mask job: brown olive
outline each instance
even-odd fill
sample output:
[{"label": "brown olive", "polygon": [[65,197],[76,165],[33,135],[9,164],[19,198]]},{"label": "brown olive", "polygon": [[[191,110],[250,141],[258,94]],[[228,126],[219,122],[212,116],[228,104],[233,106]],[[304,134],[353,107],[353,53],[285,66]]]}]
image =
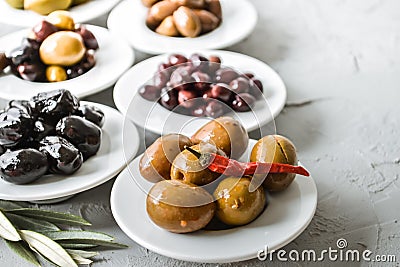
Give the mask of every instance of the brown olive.
[{"label": "brown olive", "polygon": [[163,35],[168,36],[175,37],[179,35],[179,33],[175,25],[174,20],[172,15],[167,17],[166,17],[156,29],[156,32]]},{"label": "brown olive", "polygon": [[200,9],[194,9],[193,11],[199,18],[201,22],[202,33],[207,33],[217,28],[219,24],[220,20],[212,13],[206,10]]},{"label": "brown olive", "polygon": [[266,203],[266,198],[263,187],[259,187],[254,191],[250,193],[249,188],[251,181],[249,178],[241,178],[229,177],[220,182],[214,193],[214,197],[217,205],[216,215],[219,220],[228,225],[238,226],[247,224],[257,218],[259,214],[263,211]]},{"label": "brown olive", "polygon": [[211,195],[205,190],[192,184],[181,183],[181,182],[174,180],[165,180],[160,182],[159,182],[152,187],[146,199],[146,209],[149,216],[154,223],[160,227],[174,233],[187,233],[196,231],[205,227],[211,220],[215,213],[215,204]]},{"label": "brown olive", "polygon": [[222,8],[219,0],[206,0],[206,5],[208,10],[212,13],[218,18],[221,20],[222,20]]},{"label": "brown olive", "polygon": [[64,68],[60,67],[61,66],[51,65],[53,66],[48,66],[46,69],[46,77],[49,82],[58,82],[63,81],[67,79],[67,74]]},{"label": "brown olive", "polygon": [[75,23],[73,19],[68,11],[61,10],[57,10],[52,12],[45,18],[45,19],[56,27],[61,30],[74,30],[75,28]]},{"label": "brown olive", "polygon": [[170,174],[172,163],[177,155],[182,151],[183,151],[185,146],[192,146],[191,140],[187,137],[183,135],[177,134],[170,134],[161,137],[156,140],[151,146],[147,148],[140,161],[139,165],[139,169],[142,176],[146,179],[151,182],[156,182],[160,181],[164,179],[170,179]]},{"label": "brown olive", "polygon": [[[250,158],[250,161],[255,162],[266,162],[281,163],[293,165],[297,165],[297,158],[296,151],[295,147],[291,141],[285,137],[278,135],[268,135],[259,140],[255,145],[252,150]],[[291,184],[297,174],[286,173],[283,174],[256,175],[255,178],[264,180],[263,184],[265,188],[269,191],[281,191],[287,188]]]},{"label": "brown olive", "polygon": [[149,16],[150,16],[160,23],[162,21],[167,17],[173,14],[174,12],[178,7],[179,6],[170,1],[165,0],[157,3],[152,6],[149,11]]},{"label": "brown olive", "polygon": [[175,3],[179,6],[185,6],[191,8],[197,9],[201,9],[205,8],[206,5],[205,0],[168,0]]},{"label": "brown olive", "polygon": [[[187,150],[184,150],[176,157],[172,165],[171,170],[171,179],[175,180],[179,180],[187,183],[191,183],[200,186],[208,184],[216,180],[220,175],[220,174],[211,171],[206,167],[201,166],[197,157]],[[224,152],[213,145],[208,143],[202,143],[192,146],[191,148],[201,153],[216,153],[225,156]]]},{"label": "brown olive", "polygon": [[47,65],[51,65],[70,66],[75,64],[82,60],[85,54],[85,48],[82,37],[77,33],[70,31],[58,31],[45,39],[41,45],[39,51],[41,60]]},{"label": "brown olive", "polygon": [[221,117],[216,119],[209,122],[199,129],[192,137],[192,141],[196,144],[202,141],[205,142],[210,142],[214,144],[223,151],[229,156],[233,158],[239,158],[244,152],[247,148],[249,139],[247,132],[241,124],[240,122],[231,117]]},{"label": "brown olive", "polygon": [[201,22],[199,18],[190,8],[184,6],[180,6],[173,14],[174,21],[176,27],[180,33],[182,35],[186,37],[192,37],[190,38],[197,37],[201,32]]},{"label": "brown olive", "polygon": [[160,0],[141,0],[143,5],[147,7],[150,7],[159,1]]}]

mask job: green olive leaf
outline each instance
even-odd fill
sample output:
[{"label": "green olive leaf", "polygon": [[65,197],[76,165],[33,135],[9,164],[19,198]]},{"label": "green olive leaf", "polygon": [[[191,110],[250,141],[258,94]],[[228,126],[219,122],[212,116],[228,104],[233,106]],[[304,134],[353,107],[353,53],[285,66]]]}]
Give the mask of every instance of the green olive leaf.
[{"label": "green olive leaf", "polygon": [[89,226],[92,224],[81,217],[66,213],[57,212],[37,209],[29,208],[20,208],[16,209],[9,210],[6,212],[14,214],[28,217],[41,220],[47,221],[51,223],[68,225],[73,226]]},{"label": "green olive leaf", "polygon": [[0,211],[0,237],[10,241],[17,241],[21,240],[21,238],[14,226],[13,226],[9,220],[4,214],[4,213]]},{"label": "green olive leaf", "polygon": [[27,230],[19,230],[20,234],[23,239],[34,249],[46,258],[55,264],[59,266],[78,266],[75,262],[71,257],[59,244],[47,237],[39,233]]},{"label": "green olive leaf", "polygon": [[54,224],[42,220],[38,220],[33,218],[25,217],[18,215],[10,213],[8,213],[7,216],[11,223],[16,227],[21,230],[30,230],[38,232],[53,231],[59,231],[60,229]]},{"label": "green olive leaf", "polygon": [[72,259],[79,265],[89,265],[94,262],[91,260],[78,255],[72,254],[71,255]]},{"label": "green olive leaf", "polygon": [[0,210],[4,211],[14,209],[24,208],[22,206],[14,202],[12,202],[4,200],[0,200]]},{"label": "green olive leaf", "polygon": [[82,240],[88,240],[109,241],[113,241],[114,239],[113,237],[103,233],[97,232],[88,231],[76,230],[71,230],[67,231],[55,231],[43,232],[43,234],[55,241],[61,241]]},{"label": "green olive leaf", "polygon": [[6,243],[9,248],[22,258],[34,265],[39,267],[41,266],[39,262],[32,251],[29,248],[26,244],[20,241],[18,242],[14,242],[6,240],[5,241]]},{"label": "green olive leaf", "polygon": [[71,255],[78,255],[84,258],[91,258],[96,256],[100,254],[99,253],[95,251],[75,250],[77,249],[66,249],[67,252]]},{"label": "green olive leaf", "polygon": [[58,242],[63,248],[68,249],[88,249],[97,247],[98,245],[93,244],[77,243],[59,242]]}]

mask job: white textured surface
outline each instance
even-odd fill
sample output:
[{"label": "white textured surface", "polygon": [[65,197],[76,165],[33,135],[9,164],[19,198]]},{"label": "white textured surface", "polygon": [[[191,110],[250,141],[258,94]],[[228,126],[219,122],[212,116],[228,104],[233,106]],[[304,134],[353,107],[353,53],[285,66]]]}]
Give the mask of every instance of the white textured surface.
[{"label": "white textured surface", "polygon": [[[291,138],[297,146],[300,160],[309,168],[316,180],[319,192],[319,201],[316,215],[310,225],[301,236],[284,249],[311,249],[322,250],[335,245],[337,238],[342,237],[347,238],[350,248],[362,249],[366,247],[375,253],[394,254],[400,259],[400,178],[400,122],[399,118],[400,108],[398,102],[400,98],[400,2],[396,0],[295,0],[253,0],[260,16],[256,31],[246,40],[230,50],[245,53],[265,61],[281,74],[288,88],[288,102],[315,100],[310,104],[299,107],[287,107],[276,121],[278,132]],[[114,234],[119,241],[131,245],[129,249],[102,253],[96,266],[199,266],[194,264],[177,261],[154,254],[130,241],[117,227],[110,213],[108,198],[112,181],[102,186],[60,204],[42,207],[75,213],[80,213],[93,222],[93,229]],[[24,266],[22,261],[12,254],[0,242],[0,261],[2,266],[18,265]],[[106,91],[88,99],[111,104],[111,92]],[[226,266],[253,266],[266,265],[256,260]],[[0,25],[0,35],[12,31],[11,27]],[[328,266],[344,266],[341,262],[334,263],[326,262]],[[367,266],[366,263],[348,263],[349,266]],[[95,22],[104,25],[105,17]],[[283,266],[278,261],[268,266]],[[139,59],[148,57],[139,53]],[[390,264],[378,266],[397,266]]]}]

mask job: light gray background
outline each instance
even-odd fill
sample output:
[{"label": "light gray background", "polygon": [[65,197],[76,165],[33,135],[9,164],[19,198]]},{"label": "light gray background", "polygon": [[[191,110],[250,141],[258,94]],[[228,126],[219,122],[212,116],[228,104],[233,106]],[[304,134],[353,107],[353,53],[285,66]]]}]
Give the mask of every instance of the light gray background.
[{"label": "light gray background", "polygon": [[[311,171],[316,181],[319,195],[316,214],[309,227],[294,241],[285,247],[286,250],[297,249],[324,249],[335,246],[337,238],[346,238],[350,248],[362,250],[368,248],[376,254],[395,254],[400,262],[400,189],[400,143],[399,139],[400,119],[400,0],[279,0],[252,0],[259,13],[259,21],[253,34],[244,41],[227,49],[250,55],[268,63],[281,75],[288,88],[288,104],[311,100],[307,105],[286,107],[276,119],[277,131],[293,140],[297,147],[300,159]],[[178,261],[155,254],[135,244],[118,228],[110,213],[109,196],[114,179],[107,183],[60,204],[40,207],[83,215],[94,224],[91,229],[114,234],[118,241],[130,245],[129,249],[103,252],[94,266],[198,266],[198,264]],[[0,262],[2,266],[25,266],[24,262],[8,251],[4,244],[0,242]],[[112,88],[87,99],[112,105]],[[242,263],[228,264],[218,266],[257,266],[266,264],[255,260]],[[0,35],[15,31],[15,27],[0,24]],[[91,23],[105,26],[105,16]],[[137,62],[150,56],[137,52]],[[341,266],[345,263],[325,262],[326,265]],[[347,263],[351,266],[370,265],[366,263]],[[270,266],[280,266],[284,263],[273,262]],[[289,265],[309,265],[302,262]],[[393,263],[381,266],[397,266]]]}]

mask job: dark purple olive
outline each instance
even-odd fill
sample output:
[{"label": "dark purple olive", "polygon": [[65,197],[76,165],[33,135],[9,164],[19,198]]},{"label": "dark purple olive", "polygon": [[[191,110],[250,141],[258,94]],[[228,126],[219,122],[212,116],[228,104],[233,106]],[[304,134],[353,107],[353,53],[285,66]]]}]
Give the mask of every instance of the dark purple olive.
[{"label": "dark purple olive", "polygon": [[86,160],[97,153],[100,147],[101,141],[101,135],[102,131],[97,125],[81,117],[72,115],[64,118],[60,120],[56,126],[56,131],[57,135],[62,136],[74,145],[82,154],[84,160]]},{"label": "dark purple olive", "polygon": [[70,66],[66,67],[66,71],[68,79],[72,79],[80,76],[92,69],[96,62],[94,56],[93,50],[88,50],[85,54],[84,58],[78,63],[72,66]]},{"label": "dark purple olive", "polygon": [[28,63],[26,62],[21,64],[17,67],[17,70],[20,77],[25,80],[30,81],[34,81],[41,82],[45,81],[45,65],[39,62],[37,63]]},{"label": "dark purple olive", "polygon": [[239,77],[235,79],[231,81],[231,82],[229,85],[233,92],[237,94],[246,93],[248,93],[250,88],[249,80],[247,78]]},{"label": "dark purple olive", "polygon": [[38,142],[44,138],[45,137],[51,135],[55,135],[55,127],[52,125],[48,124],[41,118],[38,119],[38,120],[34,122],[34,124],[32,134],[31,138],[32,136],[33,141]]},{"label": "dark purple olive", "polygon": [[213,63],[221,64],[222,61],[220,57],[218,56],[212,55],[210,57],[209,55],[209,60],[212,64]]},{"label": "dark purple olive", "polygon": [[0,52],[0,73],[6,68],[10,65],[11,61],[6,55],[4,52]]},{"label": "dark purple olive", "polygon": [[13,108],[17,108],[23,111],[29,115],[33,118],[37,116],[36,112],[34,108],[34,103],[30,102],[32,101],[24,100],[13,100],[8,103],[8,107],[10,108],[15,107]]},{"label": "dark purple olive", "polygon": [[21,43],[21,47],[29,47],[33,49],[38,51],[40,47],[41,43],[38,41],[34,39],[28,38],[23,38]]},{"label": "dark purple olive", "polygon": [[153,85],[159,88],[160,90],[165,87],[170,78],[167,71],[160,71],[162,72],[157,72],[153,77]]},{"label": "dark purple olive", "polygon": [[95,106],[87,105],[83,105],[79,107],[79,108],[76,115],[80,116],[93,123],[100,127],[101,127],[104,125],[105,119],[104,112],[99,108]]},{"label": "dark purple olive", "polygon": [[254,107],[256,99],[255,98],[255,97],[247,93],[243,93],[235,96],[235,100],[232,102],[232,106],[235,111],[242,112],[250,111],[252,107]]},{"label": "dark purple olive", "polygon": [[239,75],[239,74],[230,68],[221,68],[219,69],[218,69],[215,75],[215,78],[216,82],[220,83],[224,83],[229,84],[232,80],[236,79]]},{"label": "dark purple olive", "polygon": [[179,104],[178,99],[178,91],[174,89],[168,88],[163,88],[161,93],[161,97],[159,101],[160,104],[164,107],[169,110],[173,110]]},{"label": "dark purple olive", "polygon": [[157,101],[160,97],[161,91],[158,87],[151,85],[143,85],[139,90],[139,94],[145,99],[149,101]]},{"label": "dark purple olive", "polygon": [[39,116],[45,119],[47,124],[56,125],[59,120],[64,117],[76,112],[79,107],[79,100],[67,90],[63,89],[55,90],[38,94],[31,99],[35,106],[35,110],[38,112]]},{"label": "dark purple olive", "polygon": [[11,107],[6,111],[0,114],[0,145],[7,147],[12,147],[28,137],[32,130],[33,122],[30,116],[25,112],[19,108]]},{"label": "dark purple olive", "polygon": [[192,71],[190,70],[192,70],[191,66],[180,66],[173,71],[170,78],[170,84],[172,87],[176,87],[183,84],[190,83],[194,81],[192,77],[191,78]]},{"label": "dark purple olive", "polygon": [[241,76],[245,78],[252,79],[254,76],[254,74],[250,73],[245,73]]},{"label": "dark purple olive", "polygon": [[0,175],[2,179],[8,182],[15,184],[26,184],[34,181],[43,176],[47,171],[49,166],[48,161],[46,155],[34,149],[20,149],[22,150],[10,151],[6,152],[0,156]]},{"label": "dark purple olive", "polygon": [[168,61],[171,66],[173,66],[185,63],[189,60],[184,56],[179,54],[173,54],[169,56]]},{"label": "dark purple olive", "polygon": [[36,49],[30,46],[26,46],[24,47],[20,47],[13,50],[10,53],[11,64],[14,68],[15,69],[20,65],[24,63],[39,64],[41,64],[39,53],[38,49]]},{"label": "dark purple olive", "polygon": [[205,91],[204,91],[202,96],[204,99],[213,98],[212,91],[213,90],[209,89]]},{"label": "dark purple olive", "polygon": [[256,87],[259,91],[263,92],[264,90],[262,82],[258,79],[252,79],[252,81],[256,86]]},{"label": "dark purple olive", "polygon": [[225,113],[225,109],[223,103],[219,102],[218,100],[210,99],[210,101],[208,101],[207,106],[206,104],[204,115],[209,117],[216,118],[220,117],[221,116]]},{"label": "dark purple olive", "polygon": [[220,83],[213,85],[211,89],[211,94],[212,98],[219,99],[225,102],[227,102],[232,99],[233,94],[228,85],[223,83]]},{"label": "dark purple olive", "polygon": [[214,75],[221,66],[221,62],[222,62],[220,57],[216,56],[210,56],[209,59],[209,73]]},{"label": "dark purple olive", "polygon": [[195,82],[195,88],[201,91],[202,91],[206,90],[210,88],[211,79],[209,75],[206,73],[198,71],[195,72],[191,74],[193,75],[191,75]]},{"label": "dark purple olive", "polygon": [[83,160],[81,152],[77,148],[64,138],[57,136],[48,136],[40,141],[39,151],[46,154],[49,164],[49,169],[51,173],[68,175],[75,172],[82,166]]},{"label": "dark purple olive", "polygon": [[91,49],[96,50],[99,48],[99,45],[97,40],[93,33],[89,30],[83,25],[79,25],[79,26],[75,31],[79,34],[80,34],[84,42],[84,44],[87,49]]},{"label": "dark purple olive", "polygon": [[170,69],[171,65],[166,63],[161,63],[160,65],[159,63],[158,70],[159,71],[166,71]]},{"label": "dark purple olive", "polygon": [[49,22],[48,22],[45,20],[40,21],[37,25],[33,27],[32,32],[34,33],[35,37],[38,42],[42,42],[50,35],[58,31],[57,27]]},{"label": "dark purple olive", "polygon": [[193,108],[196,104],[196,101],[197,95],[195,92],[191,91],[180,90],[178,94],[178,101],[180,106],[185,108],[189,109]]},{"label": "dark purple olive", "polygon": [[205,112],[206,106],[204,105],[200,105],[198,106],[193,109],[192,110],[190,115],[193,116],[197,117],[201,117],[205,116]]},{"label": "dark purple olive", "polygon": [[204,72],[208,72],[209,70],[209,60],[205,57],[199,54],[196,53],[191,55],[189,60],[192,64],[193,68],[193,70],[198,71]]}]

